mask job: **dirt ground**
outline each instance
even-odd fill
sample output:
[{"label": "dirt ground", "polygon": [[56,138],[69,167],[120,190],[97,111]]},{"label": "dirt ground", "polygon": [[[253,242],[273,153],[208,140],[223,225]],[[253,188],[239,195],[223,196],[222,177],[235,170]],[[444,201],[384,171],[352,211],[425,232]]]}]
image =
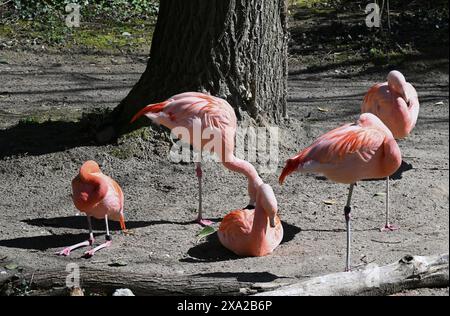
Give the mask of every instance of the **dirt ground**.
[{"label": "dirt ground", "polygon": [[[270,275],[273,280],[288,277],[301,278],[343,270],[345,251],[345,224],[342,212],[348,187],[309,176],[295,175],[281,188],[277,183],[278,174],[262,174],[263,179],[274,187],[285,228],[285,240],[272,255],[262,258],[238,258],[222,247],[215,236],[197,243],[198,225],[189,222],[195,217],[197,202],[197,184],[193,164],[175,164],[167,160],[169,144],[156,139],[122,138],[118,145],[94,146],[87,136],[85,126],[77,121],[84,112],[116,106],[145,69],[145,56],[126,57],[3,50],[0,57],[8,62],[0,65],[0,273],[14,273],[4,268],[6,262],[22,267],[48,268],[64,266],[71,261],[85,267],[167,275],[189,275],[222,272],[238,278],[247,275],[258,281],[258,275]],[[449,116],[448,69],[412,63],[410,68],[401,69],[418,90],[422,107],[418,124],[411,137],[400,143],[407,171],[392,181],[392,221],[401,226],[401,231],[390,233],[378,232],[384,221],[384,198],[374,195],[384,190],[384,181],[361,182],[354,197],[353,265],[373,262],[381,265],[394,262],[406,254],[425,255],[447,253],[449,248]],[[281,139],[279,169],[284,161],[324,132],[356,118],[363,95],[370,85],[385,78],[386,72],[361,72],[344,75],[338,67],[312,71],[293,62],[289,79],[289,119],[281,131]],[[67,258],[55,256],[54,252],[64,246],[84,240],[88,236],[85,216],[78,216],[71,200],[70,183],[83,161],[93,159],[99,162],[104,172],[118,180],[125,193],[125,210],[128,227],[135,233],[126,237],[113,224],[113,246],[90,259],[79,258],[84,253],[80,249]],[[205,163],[204,206],[206,216],[214,220],[216,228],[225,213],[248,204],[245,179],[224,169],[220,164]],[[407,292],[399,295],[448,295],[448,289]],[[95,222],[98,242],[103,240],[103,222]],[[122,260],[128,264],[119,268],[108,265]],[[336,200],[336,205],[326,206],[323,200]]]}]

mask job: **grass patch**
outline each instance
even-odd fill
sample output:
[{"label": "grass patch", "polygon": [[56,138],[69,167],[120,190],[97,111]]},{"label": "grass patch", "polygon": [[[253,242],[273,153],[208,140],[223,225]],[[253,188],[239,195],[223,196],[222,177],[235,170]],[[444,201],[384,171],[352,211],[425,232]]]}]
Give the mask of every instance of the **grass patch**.
[{"label": "grass patch", "polygon": [[65,47],[71,49],[82,49],[107,51],[111,50],[113,51],[127,48],[140,49],[148,48],[150,46],[154,30],[154,23],[143,20],[135,19],[128,22],[118,23],[114,21],[106,21],[102,23],[84,23],[78,28],[69,28],[63,23],[59,23],[45,24],[39,21],[19,20],[13,23],[0,25],[0,38],[10,42],[20,43],[22,45],[45,45],[58,48]]}]

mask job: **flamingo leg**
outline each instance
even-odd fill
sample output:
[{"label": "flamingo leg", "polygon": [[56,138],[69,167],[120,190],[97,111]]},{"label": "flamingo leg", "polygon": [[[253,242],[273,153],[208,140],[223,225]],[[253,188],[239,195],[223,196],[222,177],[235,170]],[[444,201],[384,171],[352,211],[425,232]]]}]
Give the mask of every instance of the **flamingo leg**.
[{"label": "flamingo leg", "polygon": [[346,260],[346,266],[345,270],[346,272],[351,271],[351,214],[350,216],[351,210],[351,201],[355,184],[351,184],[349,188],[347,203],[345,207],[344,212],[346,223],[347,238],[346,243],[347,243]]},{"label": "flamingo leg", "polygon": [[199,197],[198,216],[196,220],[196,222],[203,226],[208,226],[212,225],[212,222],[208,220],[203,219],[203,207],[202,202],[203,204],[202,193],[202,184],[203,172],[201,166],[201,162],[197,162],[199,163],[196,163],[196,174],[198,179]]},{"label": "flamingo leg", "polygon": [[389,231],[395,231],[399,229],[400,229],[400,227],[396,225],[390,224],[390,184],[389,182],[390,180],[388,176],[386,179],[386,212],[385,216],[386,220],[385,226],[382,228],[381,229],[382,232]]},{"label": "flamingo leg", "polygon": [[61,251],[59,252],[54,253],[61,256],[69,256],[72,251],[79,248],[83,247],[92,246],[95,240],[92,229],[91,218],[90,216],[87,216],[88,225],[89,229],[89,239],[86,241],[70,246],[65,248]]},{"label": "flamingo leg", "polygon": [[106,214],[105,216],[106,231],[106,235],[105,237],[106,241],[102,244],[86,252],[85,252],[84,256],[88,258],[93,256],[96,252],[102,249],[110,246],[112,242],[112,238],[110,234],[108,221],[108,217]]}]

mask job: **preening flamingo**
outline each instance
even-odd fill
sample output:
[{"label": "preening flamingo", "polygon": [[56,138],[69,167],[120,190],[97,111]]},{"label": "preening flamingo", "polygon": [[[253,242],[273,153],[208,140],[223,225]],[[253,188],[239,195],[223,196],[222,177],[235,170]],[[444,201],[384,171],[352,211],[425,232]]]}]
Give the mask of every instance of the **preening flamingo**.
[{"label": "preening flamingo", "polygon": [[288,160],[279,180],[282,185],[287,176],[294,172],[322,174],[331,180],[339,183],[350,184],[348,198],[344,211],[347,229],[347,240],[346,271],[350,270],[351,234],[351,200],[355,184],[359,181],[366,179],[374,179],[385,178],[393,174],[401,165],[401,153],[397,143],[390,130],[374,114],[367,113],[361,115],[357,122],[353,124],[348,124],[327,133],[320,137],[311,145],[292,158]]},{"label": "preening flamingo", "polygon": [[[418,95],[415,89],[411,84],[407,82],[403,74],[398,71],[391,71],[388,75],[387,82],[376,84],[369,90],[364,99],[361,109],[361,113],[371,113],[380,118],[383,122],[391,131],[395,139],[402,139],[408,136],[416,125],[419,113],[420,107]],[[385,226],[380,230],[385,231],[390,231],[397,230],[399,227],[390,223],[389,216],[389,176],[386,179],[386,221]]]},{"label": "preening flamingo", "polygon": [[280,220],[277,215],[278,211],[277,202],[275,195],[271,187],[267,184],[263,184],[257,189],[256,208],[253,210],[239,210],[233,211],[224,217],[220,225],[218,232],[219,239],[223,246],[240,256],[264,256],[270,254],[281,242],[283,238],[283,228]]},{"label": "preening flamingo", "polygon": [[[142,116],[146,116],[156,124],[162,125],[173,131],[178,128],[185,128],[188,134],[180,134],[181,140],[192,145],[194,149],[201,153],[205,150],[207,150],[217,155],[220,160],[227,169],[240,173],[246,176],[248,180],[248,192],[250,197],[249,208],[254,208],[256,197],[256,188],[263,183],[253,165],[246,161],[239,159],[234,155],[235,141],[235,137],[237,126],[237,119],[234,110],[228,102],[220,98],[201,93],[193,92],[186,93],[178,94],[163,102],[149,105],[136,114],[131,121],[132,123]],[[196,163],[196,174],[198,179],[199,197],[199,202],[197,222],[203,225],[210,225],[211,222],[203,218],[202,199],[202,174],[201,161]],[[219,146],[208,147],[211,141],[208,137],[203,138],[205,134],[219,138]]]},{"label": "preening flamingo", "polygon": [[94,161],[87,161],[81,167],[79,173],[72,181],[73,201],[77,209],[87,214],[87,218],[89,231],[89,239],[85,241],[66,248],[56,254],[67,256],[74,250],[82,247],[93,246],[95,240],[92,229],[91,221],[91,217],[99,219],[105,219],[106,229],[106,242],[86,252],[85,256],[89,257],[94,255],[98,251],[111,245],[112,239],[109,230],[108,219],[120,222],[121,229],[126,232],[126,228],[123,211],[124,201],[124,196],[122,190],[116,181],[105,175],[101,171],[98,164]]}]

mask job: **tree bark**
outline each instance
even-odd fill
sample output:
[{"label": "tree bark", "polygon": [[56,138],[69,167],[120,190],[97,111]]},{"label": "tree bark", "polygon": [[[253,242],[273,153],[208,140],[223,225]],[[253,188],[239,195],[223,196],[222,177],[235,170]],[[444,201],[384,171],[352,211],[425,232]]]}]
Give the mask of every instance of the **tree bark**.
[{"label": "tree bark", "polygon": [[278,122],[286,113],[287,75],[287,43],[288,39],[287,20],[287,4],[285,0],[161,0],[158,18],[151,48],[150,58],[145,72],[129,94],[113,112],[115,134],[120,134],[129,130],[130,119],[139,110],[148,104],[164,100],[171,96],[182,92],[193,91],[206,92],[225,99],[234,107],[238,119],[252,118],[261,124],[272,121]]}]

